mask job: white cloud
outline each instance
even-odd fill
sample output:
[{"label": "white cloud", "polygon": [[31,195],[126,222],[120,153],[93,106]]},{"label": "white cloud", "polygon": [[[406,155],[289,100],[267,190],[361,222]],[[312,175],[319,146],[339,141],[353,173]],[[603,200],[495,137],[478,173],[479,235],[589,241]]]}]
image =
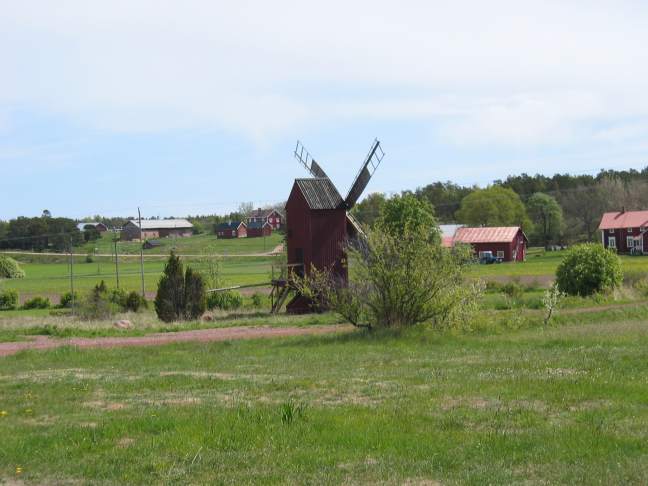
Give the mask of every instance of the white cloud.
[{"label": "white cloud", "polygon": [[643,90],[648,81],[646,7],[640,3],[544,2],[533,6],[525,2],[386,2],[292,2],[124,1],[102,2],[73,0],[58,2],[5,2],[0,11],[0,103],[22,103],[66,116],[81,123],[116,131],[160,131],[190,128],[232,130],[258,141],[311,124],[343,119],[422,120],[439,125],[441,137],[460,144],[531,145],[565,143],[582,136],[586,124],[648,116],[648,105]]}]

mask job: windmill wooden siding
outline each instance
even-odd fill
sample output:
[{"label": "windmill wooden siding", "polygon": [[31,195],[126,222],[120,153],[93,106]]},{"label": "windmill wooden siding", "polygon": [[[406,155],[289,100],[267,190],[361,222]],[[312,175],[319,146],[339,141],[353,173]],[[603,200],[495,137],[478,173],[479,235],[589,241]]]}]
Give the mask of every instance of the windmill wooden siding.
[{"label": "windmill wooden siding", "polygon": [[[346,282],[348,278],[347,268],[344,264],[345,254],[344,246],[347,238],[347,222],[346,211],[341,198],[330,181],[326,179],[297,179],[294,184],[286,205],[287,253],[287,260],[291,271],[299,275],[310,274],[311,268],[332,270],[336,278]],[[287,310],[294,313],[306,312],[310,311],[310,302],[299,297],[288,303]]]}]

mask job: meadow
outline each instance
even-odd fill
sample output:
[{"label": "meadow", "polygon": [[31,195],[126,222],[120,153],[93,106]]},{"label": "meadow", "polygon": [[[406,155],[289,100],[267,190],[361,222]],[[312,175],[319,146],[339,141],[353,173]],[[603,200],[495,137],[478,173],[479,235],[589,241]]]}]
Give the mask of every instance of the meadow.
[{"label": "meadow", "polygon": [[113,484],[377,484],[644,484],[648,479],[648,332],[645,305],[632,309],[562,315],[550,329],[535,326],[518,329],[501,325],[472,332],[438,331],[422,328],[395,334],[354,331],[325,336],[199,344],[178,344],[152,348],[123,348],[84,350],[68,347],[45,352],[29,351],[0,359],[0,481],[46,484],[92,483]]},{"label": "meadow", "polygon": [[[168,255],[173,248],[178,254],[191,255],[201,255],[205,253],[224,255],[257,254],[270,252],[283,242],[283,234],[274,231],[271,236],[264,238],[219,239],[213,234],[202,234],[184,238],[160,238],[155,240],[160,246],[144,250],[145,255]],[[75,249],[74,253],[107,254],[114,254],[113,233],[104,233],[99,240],[83,244]],[[118,253],[126,255],[140,255],[140,244],[136,241],[117,241]]]}]

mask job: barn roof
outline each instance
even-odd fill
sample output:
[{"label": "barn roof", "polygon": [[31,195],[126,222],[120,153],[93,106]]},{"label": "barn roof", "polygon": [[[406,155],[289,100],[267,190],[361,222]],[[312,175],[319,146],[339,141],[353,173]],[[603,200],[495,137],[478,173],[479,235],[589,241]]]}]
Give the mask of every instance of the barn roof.
[{"label": "barn roof", "polygon": [[345,205],[344,201],[336,188],[329,178],[305,178],[303,179],[296,179],[295,182],[303,195],[310,209],[316,210],[339,209],[343,209]]},{"label": "barn roof", "polygon": [[[521,228],[517,226],[511,227],[474,227],[476,228],[464,227],[458,228],[454,236],[453,241],[455,243],[508,243],[514,240]],[[526,240],[526,237],[523,232],[523,234]]]},{"label": "barn roof", "polygon": [[248,218],[265,218],[269,217],[272,213],[276,213],[275,212],[281,216],[280,212],[273,208],[271,208],[263,209],[259,208],[252,211],[248,214]]},{"label": "barn roof", "polygon": [[603,214],[599,228],[599,230],[629,228],[635,228],[644,226],[648,226],[648,210],[641,211],[609,212]]},{"label": "barn roof", "polygon": [[[176,229],[191,228],[194,226],[190,222],[185,219],[164,219],[162,220],[142,220],[142,224],[141,228],[144,230],[167,229]],[[134,225],[139,228],[138,220],[132,220],[128,222]]]},{"label": "barn roof", "polygon": [[260,229],[267,225],[272,226],[266,221],[256,221],[252,222],[246,223],[248,229]]},{"label": "barn roof", "polygon": [[225,230],[234,230],[238,229],[238,227],[242,225],[246,227],[248,227],[252,225],[252,223],[247,223],[240,221],[230,221],[228,222],[221,223],[216,226],[217,231],[218,230],[220,229]]}]

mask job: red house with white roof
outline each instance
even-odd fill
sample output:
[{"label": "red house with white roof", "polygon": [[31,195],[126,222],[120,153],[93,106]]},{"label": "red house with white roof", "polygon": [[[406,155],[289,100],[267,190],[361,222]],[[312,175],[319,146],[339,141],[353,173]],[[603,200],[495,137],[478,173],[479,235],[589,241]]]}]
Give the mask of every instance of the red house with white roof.
[{"label": "red house with white roof", "polygon": [[620,212],[608,212],[603,214],[599,229],[602,233],[602,242],[605,248],[615,249],[618,253],[648,254],[648,210],[636,211],[627,211],[623,210]]},{"label": "red house with white roof", "polygon": [[525,259],[528,240],[522,229],[518,226],[512,227],[458,227],[455,232],[452,238],[444,237],[442,241],[444,246],[449,247],[459,244],[470,244],[473,248],[477,256],[481,257],[486,252],[491,252],[493,256],[500,258],[504,261],[524,261]]}]

